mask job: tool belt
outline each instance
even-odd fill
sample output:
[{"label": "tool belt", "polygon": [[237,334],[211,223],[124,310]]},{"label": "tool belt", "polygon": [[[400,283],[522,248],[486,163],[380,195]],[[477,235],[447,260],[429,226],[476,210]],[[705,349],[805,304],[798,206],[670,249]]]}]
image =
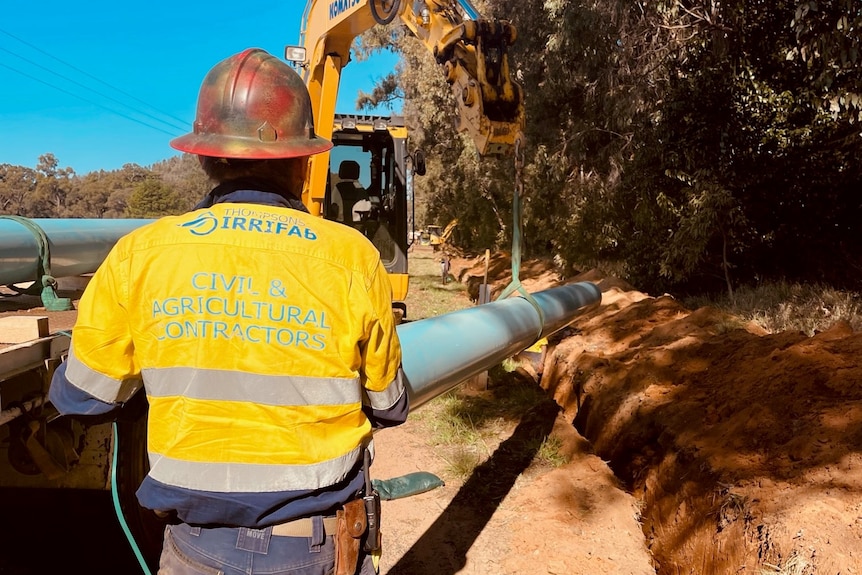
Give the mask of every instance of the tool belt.
[{"label": "tool belt", "polygon": [[[272,526],[271,535],[276,536],[301,537],[314,537],[314,520],[311,518],[303,518]],[[326,517],[322,518],[322,523],[325,535],[333,535],[337,532],[338,524],[338,518],[337,517]]]}]

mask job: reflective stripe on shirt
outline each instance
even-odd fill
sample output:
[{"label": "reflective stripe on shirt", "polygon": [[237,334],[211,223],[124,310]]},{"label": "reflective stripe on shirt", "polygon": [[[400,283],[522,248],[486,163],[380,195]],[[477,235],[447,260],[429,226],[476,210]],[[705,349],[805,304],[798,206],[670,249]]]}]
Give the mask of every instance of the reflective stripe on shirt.
[{"label": "reflective stripe on shirt", "polygon": [[123,403],[129,400],[143,385],[141,378],[128,379],[121,382],[91,369],[77,358],[74,353],[74,348],[70,348],[68,356],[65,375],[69,382],[98,399],[107,403]]},{"label": "reflective stripe on shirt", "polygon": [[366,392],[370,406],[376,410],[386,410],[392,408],[398,401],[405,392],[406,386],[403,380],[403,371],[399,369],[396,377],[391,384],[382,391],[377,392],[368,390]]},{"label": "reflective stripe on shirt", "polygon": [[228,493],[249,492],[271,492],[296,490],[323,487],[336,484],[344,479],[361,458],[362,448],[357,448],[336,459],[312,465],[289,465],[239,464],[185,461],[173,459],[154,453],[150,454],[150,476],[160,482],[182,488]]},{"label": "reflective stripe on shirt", "polygon": [[359,378],[312,377],[289,375],[285,376],[257,374],[233,371],[180,367],[150,368],[143,370],[148,395],[155,397],[182,396],[194,399],[210,400],[243,401],[267,405],[348,405],[360,403],[361,399]]}]

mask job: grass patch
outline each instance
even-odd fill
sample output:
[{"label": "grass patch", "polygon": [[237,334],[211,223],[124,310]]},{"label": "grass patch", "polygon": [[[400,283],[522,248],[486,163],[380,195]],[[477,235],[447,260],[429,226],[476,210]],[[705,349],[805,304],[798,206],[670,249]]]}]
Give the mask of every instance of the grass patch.
[{"label": "grass patch", "polygon": [[447,459],[447,465],[446,472],[459,481],[465,481],[472,475],[477,466],[481,464],[482,460],[475,451],[461,448],[455,450],[451,456]]},{"label": "grass patch", "polygon": [[560,467],[568,463],[569,459],[562,451],[563,444],[561,439],[553,435],[544,438],[537,452],[535,460],[539,463],[554,468]]},{"label": "grass patch", "polygon": [[472,305],[465,285],[453,279],[446,284],[442,283],[442,275],[440,265],[440,258],[442,254],[424,246],[414,246],[409,255],[409,270],[410,280],[407,301],[407,321],[423,319],[436,316],[466,308]]},{"label": "grass patch", "polygon": [[830,328],[838,321],[847,321],[856,332],[862,329],[862,295],[856,292],[837,290],[826,285],[777,282],[736,289],[734,304],[726,294],[716,297],[701,296],[686,299],[684,303],[690,310],[707,305],[737,316],[744,322],[753,321],[771,334],[786,331],[799,331],[810,336]]},{"label": "grass patch", "polygon": [[[427,431],[428,440],[447,465],[446,471],[453,478],[465,480],[472,474],[475,468],[491,457],[500,443],[509,436],[514,428],[523,417],[546,402],[552,402],[541,388],[531,382],[524,381],[517,374],[506,371],[502,366],[498,366],[489,373],[490,391],[478,393],[457,388],[429,402],[412,415]],[[517,446],[517,450],[532,457],[531,468],[555,468],[569,462],[562,450],[563,443],[558,437],[541,435],[528,438]]]},{"label": "grass patch", "polygon": [[481,434],[472,420],[470,413],[464,413],[463,409],[464,403],[456,391],[451,391],[430,402],[418,412],[417,419],[423,422],[430,433],[434,443],[441,446],[460,446],[478,443],[481,439]]},{"label": "grass patch", "polygon": [[760,575],[809,575],[815,572],[809,568],[813,566],[797,552],[799,551],[794,551],[788,560],[781,565],[765,564],[766,569],[760,569]]}]

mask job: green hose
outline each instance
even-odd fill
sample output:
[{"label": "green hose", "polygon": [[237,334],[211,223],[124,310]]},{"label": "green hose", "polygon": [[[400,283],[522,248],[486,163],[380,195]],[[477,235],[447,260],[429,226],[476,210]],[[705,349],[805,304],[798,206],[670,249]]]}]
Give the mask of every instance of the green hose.
[{"label": "green hose", "polygon": [[113,453],[111,469],[111,485],[112,497],[117,518],[136,557],[144,575],[152,575],[148,565],[130,530],[123,514],[119,499],[117,482],[118,440],[118,431],[116,422],[112,423],[113,435]]}]

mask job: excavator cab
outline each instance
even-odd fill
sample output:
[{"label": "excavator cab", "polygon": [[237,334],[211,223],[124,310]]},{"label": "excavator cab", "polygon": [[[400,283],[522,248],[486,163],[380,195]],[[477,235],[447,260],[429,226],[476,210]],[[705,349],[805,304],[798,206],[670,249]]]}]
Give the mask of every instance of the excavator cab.
[{"label": "excavator cab", "polygon": [[[407,131],[402,117],[390,117],[336,114],[332,138],[334,146],[330,153],[330,164],[322,211],[326,218],[355,228],[365,235],[379,250],[383,263],[393,280],[395,302],[403,301],[406,296],[407,252],[410,235],[408,213],[412,212],[408,199],[408,175],[413,173],[406,150]],[[398,276],[404,276],[403,293],[399,294]]]}]

